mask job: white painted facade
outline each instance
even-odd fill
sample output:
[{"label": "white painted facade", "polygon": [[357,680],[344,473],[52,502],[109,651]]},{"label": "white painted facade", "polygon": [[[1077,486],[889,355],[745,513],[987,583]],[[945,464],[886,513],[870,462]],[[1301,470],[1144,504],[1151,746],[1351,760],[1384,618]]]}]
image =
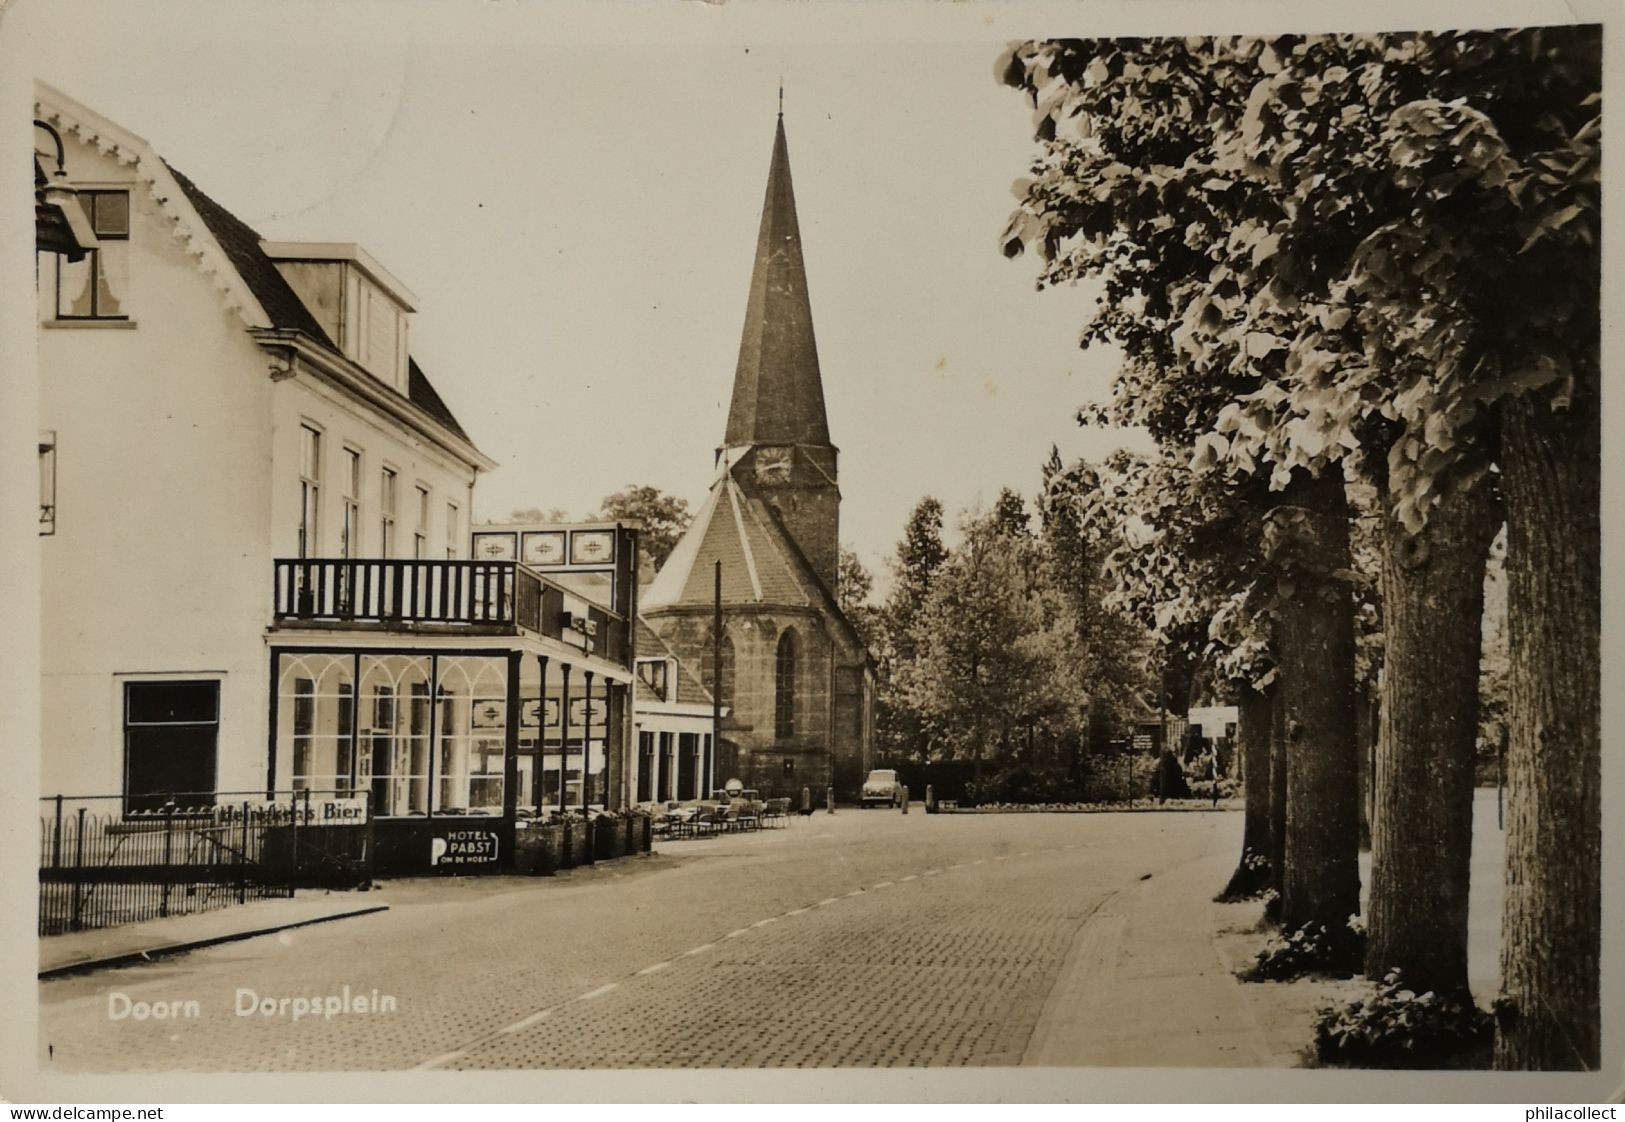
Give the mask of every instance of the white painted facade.
[{"label": "white painted facade", "polygon": [[[54,433],[55,532],[42,536],[42,794],[120,794],[125,764],[125,682],[145,680],[218,680],[220,691],[216,788],[247,792],[265,786],[268,727],[268,629],[272,614],[273,559],[299,556],[302,470],[307,429],[320,433],[321,479],[310,556],[342,555],[347,498],[353,500],[349,556],[385,557],[384,471],[394,472],[395,503],[388,557],[466,557],[473,485],[492,461],[407,396],[406,342],[409,307],[380,266],[354,247],[302,247],[327,261],[317,269],[354,270],[357,285],[372,280],[367,324],[388,346],[344,348],[375,368],[278,329],[170,172],[145,142],[52,89],[36,89],[36,113],[62,134],[72,186],[129,193],[128,239],[102,243],[126,257],[109,288],[124,319],[60,319],[55,255],[40,254],[38,354],[42,440]],[[359,453],[358,489],[349,488],[347,449]]]}]

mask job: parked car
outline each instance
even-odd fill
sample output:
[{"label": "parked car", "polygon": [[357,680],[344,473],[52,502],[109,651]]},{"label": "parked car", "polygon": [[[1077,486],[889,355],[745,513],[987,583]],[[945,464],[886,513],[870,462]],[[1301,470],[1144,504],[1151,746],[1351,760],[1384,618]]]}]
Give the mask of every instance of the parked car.
[{"label": "parked car", "polygon": [[871,806],[899,806],[901,800],[900,787],[895,769],[877,769],[870,771],[862,786],[860,801],[862,807],[867,808]]}]

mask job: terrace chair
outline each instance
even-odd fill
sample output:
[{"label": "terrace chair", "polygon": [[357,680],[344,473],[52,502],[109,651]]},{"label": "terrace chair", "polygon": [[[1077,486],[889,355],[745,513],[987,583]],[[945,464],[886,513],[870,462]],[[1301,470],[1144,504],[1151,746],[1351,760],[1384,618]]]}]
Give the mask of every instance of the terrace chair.
[{"label": "terrace chair", "polygon": [[714,837],[721,827],[718,817],[710,808],[696,807],[690,817],[689,821],[692,832],[690,836],[701,837]]}]

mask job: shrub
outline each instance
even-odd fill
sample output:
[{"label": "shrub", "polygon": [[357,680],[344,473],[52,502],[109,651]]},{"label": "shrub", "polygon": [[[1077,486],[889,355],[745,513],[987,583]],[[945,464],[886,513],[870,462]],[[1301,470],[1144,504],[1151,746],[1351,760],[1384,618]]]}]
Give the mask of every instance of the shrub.
[{"label": "shrub", "polygon": [[1003,769],[978,781],[966,783],[966,799],[976,805],[999,804],[1046,804],[1078,801],[1082,793],[1079,785],[1071,781],[1064,768],[1017,764]]},{"label": "shrub", "polygon": [[1429,1068],[1461,1065],[1460,1060],[1483,1048],[1493,1037],[1493,1018],[1474,1004],[1469,995],[1447,996],[1430,991],[1418,994],[1404,985],[1397,970],[1392,970],[1380,984],[1367,983],[1370,992],[1351,1003],[1321,1009],[1315,1027],[1315,1051],[1322,1062],[1386,1068]]},{"label": "shrub", "polygon": [[[1222,800],[1237,798],[1241,792],[1241,786],[1239,782],[1233,779],[1225,778],[1218,781],[1218,798]],[[1200,780],[1190,783],[1191,797],[1200,800],[1212,800],[1214,784],[1212,780]]]},{"label": "shrub", "polygon": [[1310,923],[1288,933],[1272,936],[1258,952],[1254,964],[1243,973],[1243,979],[1249,981],[1284,980],[1309,975],[1353,976],[1361,957],[1364,943],[1364,931],[1352,922],[1342,929],[1334,931],[1322,924]]}]

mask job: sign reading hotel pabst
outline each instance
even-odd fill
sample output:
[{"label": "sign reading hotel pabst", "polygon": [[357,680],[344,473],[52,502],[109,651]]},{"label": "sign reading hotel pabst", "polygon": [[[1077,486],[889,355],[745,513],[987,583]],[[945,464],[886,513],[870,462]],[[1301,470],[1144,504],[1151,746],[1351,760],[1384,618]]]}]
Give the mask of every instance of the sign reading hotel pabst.
[{"label": "sign reading hotel pabst", "polygon": [[456,829],[448,832],[442,837],[431,838],[431,864],[438,866],[471,865],[483,865],[495,863],[498,856],[498,835],[490,830]]}]

